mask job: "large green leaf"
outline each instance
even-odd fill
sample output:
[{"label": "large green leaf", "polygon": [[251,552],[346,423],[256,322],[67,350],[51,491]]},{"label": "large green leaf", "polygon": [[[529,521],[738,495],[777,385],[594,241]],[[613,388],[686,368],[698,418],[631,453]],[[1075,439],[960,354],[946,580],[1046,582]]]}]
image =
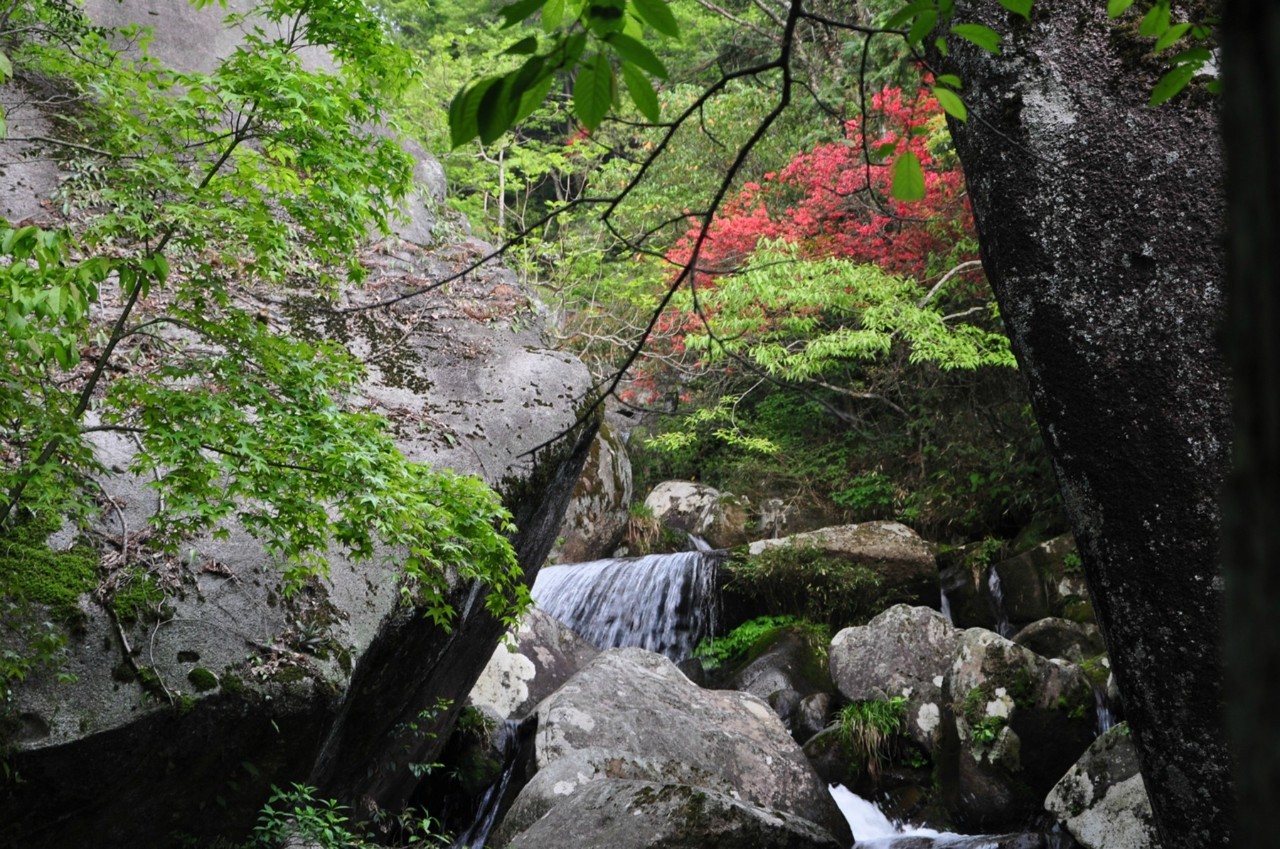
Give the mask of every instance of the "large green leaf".
[{"label": "large green leaf", "polygon": [[1154,88],[1149,100],[1149,106],[1157,106],[1169,100],[1180,92],[1192,80],[1197,66],[1181,65],[1167,72],[1158,82]]},{"label": "large green leaf", "polygon": [[964,39],[993,54],[999,54],[1001,37],[997,32],[983,25],[962,23],[952,26],[951,32]]},{"label": "large green leaf", "polygon": [[917,201],[925,198],[925,185],[922,167],[916,155],[910,151],[904,151],[892,165],[892,178],[891,193],[894,198],[901,201]]},{"label": "large green leaf", "polygon": [[647,47],[642,43],[622,33],[615,33],[606,40],[622,59],[661,79],[666,79],[668,75],[667,69],[658,57]]},{"label": "large green leaf", "polygon": [[630,97],[637,108],[650,122],[657,123],[660,119],[660,107],[657,95],[647,77],[638,69],[632,65],[624,63],[621,69],[622,76]]},{"label": "large green leaf", "polygon": [[598,127],[613,103],[614,81],[612,68],[603,52],[597,52],[592,59],[579,70],[573,89],[574,112],[583,125],[592,130]]}]

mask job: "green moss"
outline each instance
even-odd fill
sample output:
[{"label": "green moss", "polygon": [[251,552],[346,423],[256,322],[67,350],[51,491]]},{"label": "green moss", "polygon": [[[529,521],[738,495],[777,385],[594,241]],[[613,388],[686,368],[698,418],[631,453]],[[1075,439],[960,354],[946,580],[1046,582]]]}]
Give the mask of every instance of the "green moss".
[{"label": "green moss", "polygon": [[198,692],[205,692],[215,689],[219,684],[217,676],[209,670],[202,667],[195,667],[188,672],[187,679]]},{"label": "green moss", "polygon": [[244,693],[245,687],[243,680],[238,676],[225,670],[220,680],[221,687],[223,692],[234,695],[239,695]]},{"label": "green moss", "polygon": [[135,570],[115,593],[111,601],[117,620],[123,625],[131,625],[141,621],[155,620],[164,601],[164,594],[150,574],[140,570]]},{"label": "green moss", "polygon": [[305,670],[299,666],[285,666],[271,676],[271,680],[282,683],[295,683],[304,680],[307,676]]},{"label": "green moss", "polygon": [[768,549],[753,557],[729,559],[723,567],[731,578],[731,590],[778,614],[791,615],[839,628],[866,623],[870,618],[900,600],[881,590],[882,578],[872,568],[827,554],[818,548],[784,545]]},{"label": "green moss", "polygon": [[59,529],[52,521],[22,520],[6,530],[0,546],[0,595],[46,605],[55,617],[65,622],[79,622],[82,616],[78,603],[79,596],[93,589],[96,583],[99,558],[97,551],[82,540],[67,551],[55,551],[48,546],[47,539]]}]

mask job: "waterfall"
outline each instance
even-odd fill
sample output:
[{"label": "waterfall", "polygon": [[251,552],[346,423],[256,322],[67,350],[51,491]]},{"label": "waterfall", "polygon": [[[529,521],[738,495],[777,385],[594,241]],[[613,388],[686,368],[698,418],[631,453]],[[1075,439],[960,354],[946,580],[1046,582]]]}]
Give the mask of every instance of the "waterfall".
[{"label": "waterfall", "polygon": [[1010,621],[1005,605],[1003,592],[998,572],[995,568],[988,568],[988,584],[993,612],[996,618],[996,630],[1002,636],[1008,638],[1012,637],[1014,630]]},{"label": "waterfall", "polygon": [[1108,695],[1106,686],[1094,683],[1092,687],[1095,701],[1096,715],[1096,734],[1100,736],[1112,728],[1117,722],[1114,709]]},{"label": "waterfall", "polygon": [[586,563],[546,567],[539,572],[531,592],[537,606],[600,649],[637,646],[664,655],[677,662],[690,656],[701,639],[714,633],[717,623],[715,582],[718,556],[715,552],[701,550],[672,554],[600,560]]},{"label": "waterfall", "polygon": [[503,758],[503,769],[498,779],[488,788],[480,799],[475,816],[470,826],[450,844],[450,849],[483,849],[496,823],[513,776],[521,760],[520,756],[525,743],[532,738],[532,728],[536,723],[536,717],[532,720],[505,720],[498,730],[497,747]]}]

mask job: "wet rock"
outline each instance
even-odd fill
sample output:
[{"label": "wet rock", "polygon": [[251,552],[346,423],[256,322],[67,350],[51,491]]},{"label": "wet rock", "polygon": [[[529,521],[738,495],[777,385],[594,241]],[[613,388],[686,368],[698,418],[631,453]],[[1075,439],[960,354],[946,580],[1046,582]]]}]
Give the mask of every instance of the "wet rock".
[{"label": "wet rock", "polygon": [[819,652],[821,646],[815,646],[802,628],[784,628],[778,630],[771,643],[762,649],[758,655],[733,673],[726,688],[751,693],[767,701],[777,691],[789,690],[797,692],[797,699],[821,691],[830,691],[832,686],[829,674]]},{"label": "wet rock", "polygon": [[830,693],[820,692],[807,696],[800,702],[792,722],[792,733],[794,738],[803,743],[822,731],[827,725],[831,716],[833,699]]},{"label": "wet rock", "polygon": [[962,632],[951,626],[938,611],[900,604],[888,609],[863,626],[844,629],[834,637],[829,653],[831,675],[842,696],[852,701],[885,700],[899,695],[907,699],[907,733],[930,752],[936,749],[940,738],[944,708],[943,687],[944,677],[950,668]]},{"label": "wet rock", "polygon": [[1150,804],[1140,775],[1136,750],[1125,725],[1118,725],[1098,738],[1079,760],[1053,788],[1044,802],[1045,808],[1057,816],[1084,849],[1151,849],[1159,845]]}]

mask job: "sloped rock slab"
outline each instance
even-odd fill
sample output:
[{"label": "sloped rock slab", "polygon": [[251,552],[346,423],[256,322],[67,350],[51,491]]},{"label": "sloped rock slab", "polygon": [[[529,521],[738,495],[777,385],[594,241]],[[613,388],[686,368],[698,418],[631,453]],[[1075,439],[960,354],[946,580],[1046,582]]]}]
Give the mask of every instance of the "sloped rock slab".
[{"label": "sloped rock slab", "polygon": [[1120,725],[1100,736],[1051,791],[1045,801],[1045,808],[1059,817],[1073,837],[1086,849],[1152,849],[1159,845],[1150,804],[1139,772],[1136,749],[1124,726]]},{"label": "sloped rock slab", "polygon": [[623,849],[789,849],[841,849],[845,845],[806,820],[757,807],[721,793],[681,784],[660,784],[651,782],[615,780],[591,783],[566,799],[508,844],[509,849]]},{"label": "sloped rock slab", "polygon": [[544,698],[554,692],[600,652],[595,647],[539,608],[533,607],[526,612],[514,634],[511,645],[499,644],[471,692],[469,700],[473,706],[490,708],[501,719],[521,719],[530,714]]}]

